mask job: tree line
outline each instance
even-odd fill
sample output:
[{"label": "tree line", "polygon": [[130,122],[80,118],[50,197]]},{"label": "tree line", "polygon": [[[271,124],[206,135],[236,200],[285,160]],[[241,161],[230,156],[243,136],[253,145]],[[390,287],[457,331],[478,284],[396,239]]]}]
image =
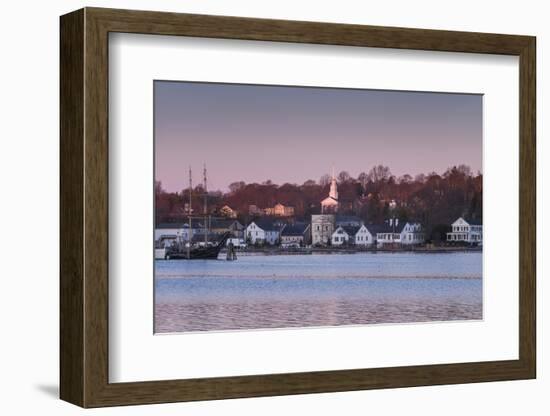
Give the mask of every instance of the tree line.
[{"label": "tree line", "polygon": [[[424,225],[429,237],[436,239],[443,238],[451,223],[460,216],[470,219],[482,220],[482,187],[483,177],[480,172],[474,174],[468,165],[460,165],[451,167],[441,174],[434,172],[413,176],[406,174],[399,176],[393,175],[389,167],[380,164],[354,177],[344,170],[337,175],[338,190],[340,205],[340,213],[359,216],[366,224],[380,223],[390,217],[398,218],[402,221],[419,221]],[[325,174],[318,180],[308,179],[302,185],[286,183],[278,185],[269,180],[261,183],[248,183],[237,181],[230,184],[228,192],[209,192],[207,196],[208,212],[215,215],[222,206],[227,205],[238,212],[238,220],[247,224],[254,216],[249,214],[250,204],[262,208],[271,207],[278,203],[295,207],[295,221],[309,221],[310,215],[320,213],[320,202],[328,195],[331,179],[331,175]],[[167,192],[162,189],[162,184],[158,181],[155,185],[155,213],[157,223],[164,222],[181,221],[189,211],[189,189],[185,189],[180,192]],[[204,194],[201,184],[192,189],[192,212],[198,215],[202,214],[204,205]]]}]

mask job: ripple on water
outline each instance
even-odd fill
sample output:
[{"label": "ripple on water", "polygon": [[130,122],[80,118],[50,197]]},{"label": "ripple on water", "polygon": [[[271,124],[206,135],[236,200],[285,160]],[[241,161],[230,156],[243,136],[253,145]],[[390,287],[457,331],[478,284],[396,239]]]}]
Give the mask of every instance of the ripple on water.
[{"label": "ripple on water", "polygon": [[403,253],[396,255],[385,253],[389,255],[279,256],[240,258],[237,262],[212,261],[208,262],[164,261],[156,262],[155,299],[155,329],[156,333],[171,332],[235,330],[269,328],[381,324],[482,319],[481,253],[449,253],[426,255]]}]

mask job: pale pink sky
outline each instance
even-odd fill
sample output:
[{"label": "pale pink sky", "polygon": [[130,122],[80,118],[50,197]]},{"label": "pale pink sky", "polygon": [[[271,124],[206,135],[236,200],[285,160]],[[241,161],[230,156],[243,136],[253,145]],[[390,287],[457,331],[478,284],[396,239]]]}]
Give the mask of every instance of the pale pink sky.
[{"label": "pale pink sky", "polygon": [[300,184],[309,179],[317,180],[334,166],[337,172],[347,170],[353,177],[377,164],[388,165],[394,175],[442,172],[452,165],[468,164],[474,172],[482,171],[482,95],[322,88],[155,81],[155,176],[167,191],[180,191],[188,185],[188,167],[192,165],[195,185],[201,179],[203,162],[207,164],[210,190],[225,190],[234,181],[261,182],[270,179],[279,185],[287,182]]}]

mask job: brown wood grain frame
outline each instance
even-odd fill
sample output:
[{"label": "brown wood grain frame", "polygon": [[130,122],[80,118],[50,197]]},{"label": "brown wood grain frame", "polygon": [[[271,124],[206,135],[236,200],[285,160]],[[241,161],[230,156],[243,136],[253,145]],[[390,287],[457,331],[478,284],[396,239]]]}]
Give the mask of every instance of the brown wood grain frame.
[{"label": "brown wood grain frame", "polygon": [[[60,395],[62,399],[83,407],[93,407],[327,392],[536,378],[536,278],[535,274],[536,198],[535,158],[536,96],[535,84],[536,42],[534,37],[524,36],[337,24],[92,8],[85,8],[63,16],[60,20],[60,138],[61,142],[60,215]],[[108,252],[108,35],[112,32],[320,44],[510,55],[519,56],[520,75],[519,110],[520,197],[519,244],[519,360],[328,371],[123,383],[110,383],[108,377]]]}]

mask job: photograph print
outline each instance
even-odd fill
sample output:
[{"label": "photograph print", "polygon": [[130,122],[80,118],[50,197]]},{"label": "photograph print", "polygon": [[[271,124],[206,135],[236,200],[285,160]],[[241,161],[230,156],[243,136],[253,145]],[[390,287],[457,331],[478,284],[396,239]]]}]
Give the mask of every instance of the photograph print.
[{"label": "photograph print", "polygon": [[193,332],[424,323],[483,320],[483,279],[482,270],[483,230],[482,214],[483,180],[482,151],[483,95],[475,94],[173,81],[154,81],[154,222],[154,330],[156,334]]}]

